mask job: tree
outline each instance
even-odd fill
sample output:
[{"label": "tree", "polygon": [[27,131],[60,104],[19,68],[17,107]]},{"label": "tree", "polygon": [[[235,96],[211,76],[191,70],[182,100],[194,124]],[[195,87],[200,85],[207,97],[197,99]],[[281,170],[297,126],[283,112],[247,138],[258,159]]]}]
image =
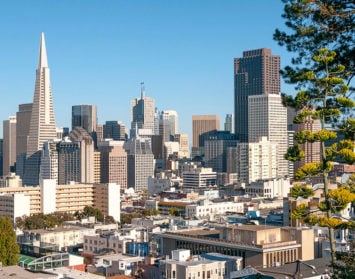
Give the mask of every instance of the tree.
[{"label": "tree", "polygon": [[338,55],[334,58],[334,63],[344,65],[347,70],[343,72],[343,76],[349,85],[355,73],[355,38],[354,33],[355,11],[355,2],[352,0],[281,0],[284,4],[284,12],[282,16],[285,20],[287,31],[282,31],[278,29],[274,32],[274,38],[281,46],[285,46],[288,51],[296,53],[296,56],[292,60],[293,66],[286,66],[282,73],[287,82],[300,84],[303,80],[302,73],[308,70],[301,65],[308,65],[312,64],[312,56],[319,48],[326,48],[334,50]]},{"label": "tree", "polygon": [[104,216],[102,212],[97,208],[96,208],[89,206],[85,206],[83,211],[83,215],[86,217],[94,216],[98,222],[103,222],[104,220]]},{"label": "tree", "polygon": [[[300,147],[301,143],[319,141],[321,144],[321,161],[308,163],[297,170],[294,176],[295,180],[303,180],[308,177],[317,176],[321,176],[324,184],[324,200],[318,204],[319,211],[325,212],[325,216],[320,216],[311,212],[306,209],[305,205],[300,205],[293,214],[293,218],[298,218],[311,225],[319,224],[317,225],[329,228],[329,235],[332,263],[334,266],[336,259],[334,237],[334,229],[353,226],[353,222],[349,221],[345,221],[334,217],[334,215],[345,208],[349,202],[355,201],[355,195],[346,187],[340,187],[334,190],[329,190],[329,182],[328,175],[332,168],[332,161],[336,158],[341,158],[347,163],[352,164],[355,162],[354,143],[353,139],[345,139],[326,148],[325,141],[337,139],[337,133],[329,128],[329,124],[334,123],[341,115],[342,108],[353,108],[355,103],[346,95],[349,87],[343,82],[342,76],[345,68],[341,65],[334,65],[333,62],[336,56],[335,52],[322,48],[313,55],[313,63],[308,71],[304,71],[302,79],[307,83],[307,89],[299,92],[289,104],[293,104],[295,108],[299,111],[294,120],[294,123],[304,123],[310,119],[320,120],[321,130],[316,132],[305,130],[296,132],[295,137],[296,145],[290,148],[285,156],[286,159],[293,161],[301,160],[304,155]],[[301,187],[290,190],[295,196],[312,195]]]},{"label": "tree", "polygon": [[17,264],[18,261],[19,247],[16,241],[16,234],[13,228],[11,221],[9,217],[4,218],[0,216],[0,261],[3,265],[8,266]]}]

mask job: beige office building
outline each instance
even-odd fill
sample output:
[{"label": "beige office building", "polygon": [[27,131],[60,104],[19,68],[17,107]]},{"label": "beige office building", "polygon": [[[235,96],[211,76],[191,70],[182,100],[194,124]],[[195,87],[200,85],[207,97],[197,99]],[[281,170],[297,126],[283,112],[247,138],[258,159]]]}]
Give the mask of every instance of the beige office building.
[{"label": "beige office building", "polygon": [[25,104],[20,104],[19,107],[18,111],[16,114],[17,123],[16,130],[17,135],[16,136],[16,152],[17,156],[21,154],[22,153],[26,153],[27,148],[27,144],[29,131],[31,118],[32,108],[32,103],[29,103]]},{"label": "beige office building", "polygon": [[[106,216],[113,216],[115,220],[119,220],[120,211],[119,209],[120,205],[119,186],[116,184],[82,184],[74,183],[66,185],[56,185],[54,180],[43,180],[41,186],[32,186],[12,188],[0,188],[0,195],[15,195],[22,194],[27,197],[29,197],[29,214],[47,213],[56,212],[65,212],[74,213],[77,211],[83,211],[85,206],[90,206],[98,208],[103,211]],[[26,206],[22,200],[13,206],[14,212],[17,212],[18,208],[22,208]],[[0,213],[1,211],[1,203],[0,205]]]},{"label": "beige office building", "polygon": [[243,258],[244,267],[249,265],[257,267],[271,267],[278,264],[282,265],[288,262],[293,262],[297,260],[309,260],[314,259],[314,233],[313,229],[302,227],[297,228],[287,227],[281,227],[258,225],[232,225],[228,224],[219,226],[214,229],[207,230],[203,230],[199,228],[173,231],[168,231],[164,233],[158,233],[157,235],[161,242],[162,254],[170,254],[172,250],[181,249],[189,249],[194,254],[208,253],[215,252],[232,256],[239,256]]},{"label": "beige office building", "polygon": [[99,143],[98,147],[100,154],[101,167],[100,171],[101,177],[101,183],[116,183],[120,185],[122,190],[127,188],[127,154],[123,146],[125,141],[106,140]]},{"label": "beige office building", "polygon": [[205,133],[210,131],[217,130],[217,132],[220,128],[220,120],[218,115],[193,115],[192,118],[192,135],[193,133],[192,144],[193,154],[191,155],[201,155],[202,152],[203,154],[203,144],[200,140],[200,136]]}]

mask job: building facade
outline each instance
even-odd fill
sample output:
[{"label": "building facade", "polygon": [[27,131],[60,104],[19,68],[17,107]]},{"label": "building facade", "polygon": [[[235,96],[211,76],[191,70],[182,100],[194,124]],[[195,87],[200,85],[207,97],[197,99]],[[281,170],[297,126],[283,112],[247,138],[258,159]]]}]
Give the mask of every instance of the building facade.
[{"label": "building facade", "polygon": [[97,131],[97,111],[96,106],[92,105],[74,105],[76,106],[72,106],[72,130],[76,127],[82,127],[90,134]]},{"label": "building facade", "polygon": [[8,119],[3,121],[3,174],[6,175],[10,172],[14,172],[15,168],[16,158],[16,116],[10,116]]},{"label": "building facade", "polygon": [[286,154],[288,146],[287,121],[287,110],[282,103],[281,96],[277,94],[268,94],[264,95],[248,96],[248,136],[249,142],[257,142],[260,137],[266,137],[272,143],[277,145],[277,176],[288,176],[288,161],[284,159],[284,155]]},{"label": "building facade", "polygon": [[235,98],[234,102],[235,126],[235,132],[238,139],[242,142],[249,142],[248,134],[249,116],[248,97],[253,95],[280,94],[280,57],[272,54],[270,49],[264,48],[262,49],[249,50],[243,52],[243,57],[234,59],[234,80]]}]

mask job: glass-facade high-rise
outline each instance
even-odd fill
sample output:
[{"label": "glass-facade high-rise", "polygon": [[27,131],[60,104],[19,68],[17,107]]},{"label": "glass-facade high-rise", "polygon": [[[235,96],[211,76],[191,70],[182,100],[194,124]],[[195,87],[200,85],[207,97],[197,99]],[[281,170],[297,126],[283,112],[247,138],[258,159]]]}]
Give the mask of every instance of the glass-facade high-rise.
[{"label": "glass-facade high-rise", "polygon": [[72,106],[72,130],[76,127],[81,127],[85,129],[89,134],[91,134],[97,130],[97,113],[96,106],[92,105],[74,105],[76,106]]}]

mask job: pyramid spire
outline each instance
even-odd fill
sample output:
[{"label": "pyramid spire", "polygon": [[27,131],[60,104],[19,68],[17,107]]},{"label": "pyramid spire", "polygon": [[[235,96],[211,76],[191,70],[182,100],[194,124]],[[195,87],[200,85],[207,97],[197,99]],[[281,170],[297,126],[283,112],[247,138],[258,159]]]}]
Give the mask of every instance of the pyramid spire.
[{"label": "pyramid spire", "polygon": [[46,50],[44,37],[44,33],[41,33],[41,36],[39,54],[38,67],[36,71],[36,77],[34,95],[30,125],[27,147],[27,157],[42,149],[43,143],[49,140],[56,139],[56,130],[53,105],[50,82],[50,70],[48,66]]},{"label": "pyramid spire", "polygon": [[44,68],[48,68],[48,63],[46,49],[44,33],[42,31],[41,36],[40,43],[39,56],[38,65],[37,69]]}]

